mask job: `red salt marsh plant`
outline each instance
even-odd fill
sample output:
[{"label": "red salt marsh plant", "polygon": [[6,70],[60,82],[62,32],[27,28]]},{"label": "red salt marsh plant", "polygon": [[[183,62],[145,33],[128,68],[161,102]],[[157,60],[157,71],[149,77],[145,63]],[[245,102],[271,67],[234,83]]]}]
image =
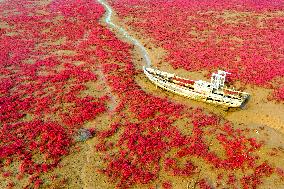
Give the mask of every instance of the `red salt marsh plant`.
[{"label": "red salt marsh plant", "polygon": [[[156,179],[161,169],[165,169],[170,174],[176,176],[189,176],[199,171],[199,167],[189,161],[184,165],[178,165],[178,160],[185,158],[196,157],[204,160],[219,170],[230,170],[234,175],[234,170],[239,169],[245,169],[247,166],[256,167],[255,160],[259,158],[252,154],[262,146],[256,140],[243,136],[243,131],[234,129],[230,123],[220,124],[220,119],[216,115],[206,114],[200,109],[190,110],[185,111],[185,107],[172,103],[165,99],[158,98],[147,94],[138,87],[132,78],[135,72],[130,72],[133,74],[126,74],[133,67],[122,66],[121,61],[120,66],[112,65],[106,63],[107,67],[104,72],[108,81],[109,85],[124,103],[120,105],[120,111],[127,107],[133,118],[118,112],[122,119],[122,123],[116,123],[107,130],[101,132],[100,137],[100,142],[97,146],[97,150],[106,155],[105,162],[108,166],[100,171],[107,175],[120,188],[128,188],[135,184],[143,184],[150,183]],[[226,159],[217,156],[214,151],[210,151],[209,142],[203,137],[207,135],[214,137],[219,140],[226,153]],[[172,123],[185,116],[191,119],[191,125],[187,126],[192,128],[192,132],[190,136],[185,135]],[[177,153],[173,157],[167,155],[171,149],[177,149]],[[109,140],[113,135],[119,139],[115,142]],[[159,162],[164,160],[165,164],[160,167]],[[134,118],[139,121],[134,123],[130,122]],[[213,129],[209,132],[205,130],[209,128]],[[120,75],[120,77],[113,77],[113,75]],[[123,134],[118,134],[120,130]]]},{"label": "red salt marsh plant", "polygon": [[[221,170],[229,170],[234,176],[234,170],[239,169],[244,169],[249,165],[253,169],[257,167],[255,160],[259,158],[252,153],[262,146],[256,141],[243,135],[243,131],[234,129],[230,123],[220,124],[220,119],[216,115],[206,114],[200,109],[191,110],[191,109],[186,110],[185,107],[171,102],[166,99],[162,99],[148,94],[142,90],[135,82],[133,78],[137,73],[129,60],[130,56],[128,50],[129,46],[117,41],[114,49],[111,48],[106,51],[100,50],[100,58],[102,65],[104,74],[113,93],[117,94],[120,100],[123,102],[117,110],[117,114],[121,119],[119,123],[115,123],[109,126],[109,129],[99,132],[98,133],[99,144],[95,148],[102,153],[105,158],[106,167],[100,171],[105,174],[120,188],[127,188],[137,184],[146,184],[156,180],[161,169],[165,169],[170,174],[176,176],[188,176],[201,170],[199,167],[190,161],[183,165],[178,162],[183,158],[195,157],[206,161],[216,169]],[[208,139],[205,138],[206,134],[219,140],[226,153],[225,159],[218,156],[215,152],[210,150]],[[183,134],[173,123],[184,116],[190,118],[191,121],[188,127],[192,127],[192,133],[188,136]],[[109,46],[116,39],[110,34],[101,29],[98,33],[106,33],[108,40],[104,41],[104,45]],[[176,159],[176,163],[162,165],[158,162],[168,159]],[[120,63],[110,63],[106,60],[111,57]],[[171,149],[176,149],[177,153],[171,156],[168,154]],[[120,59],[121,53],[124,54],[125,59]],[[120,53],[116,53],[116,48],[121,49]],[[111,140],[114,137],[118,137],[116,141]],[[210,127],[211,132],[206,131]]]},{"label": "red salt marsh plant", "polygon": [[167,158],[164,163],[165,165],[165,170],[167,171],[171,171],[173,175],[178,176],[190,176],[195,173],[196,172],[194,172],[197,167],[193,165],[193,163],[189,161],[187,161],[184,167],[180,167],[177,165],[177,161],[175,159]]},{"label": "red salt marsh plant", "polygon": [[198,181],[198,184],[201,189],[212,189],[212,188],[207,182],[205,179],[202,179]]},{"label": "red salt marsh plant", "polygon": [[[58,162],[62,156],[68,154],[70,145],[71,145],[71,140],[64,128],[56,123],[50,122],[45,123],[41,121],[33,121],[31,122],[20,122],[16,124],[4,124],[1,129],[0,138],[1,143],[0,150],[0,159],[10,163],[17,160],[21,162],[19,169],[19,174],[38,172],[36,173],[45,172],[51,167],[54,167]],[[33,157],[36,154],[41,154],[43,159],[38,160],[34,160]],[[44,162],[42,163],[38,163],[35,161]]]},{"label": "red salt marsh plant", "polygon": [[[98,131],[97,136],[98,144],[96,149],[104,157],[105,165],[101,172],[109,177],[111,181],[121,188],[126,188],[138,184],[150,184],[158,178],[161,170],[165,170],[167,174],[177,177],[187,177],[196,173],[202,169],[189,159],[193,157],[205,161],[224,174],[224,170],[229,171],[231,175],[235,174],[234,170],[245,169],[248,164],[255,174],[243,176],[243,182],[250,186],[258,186],[263,178],[269,177],[272,165],[266,164],[261,166],[254,160],[258,158],[254,153],[260,146],[259,142],[244,136],[243,131],[234,129],[230,123],[221,124],[222,119],[212,114],[206,114],[203,110],[188,108],[165,99],[160,98],[143,91],[134,79],[138,72],[133,65],[130,51],[132,46],[117,39],[115,35],[98,23],[104,11],[102,7],[93,1],[85,0],[76,1],[72,0],[65,1],[57,0],[46,6],[35,5],[31,2],[27,2],[27,6],[22,6],[20,1],[7,2],[0,5],[0,10],[11,10],[14,6],[19,13],[6,16],[1,14],[1,18],[15,27],[14,30],[5,28],[5,32],[23,30],[14,36],[9,36],[2,32],[1,44],[3,48],[0,67],[1,76],[0,117],[1,124],[0,131],[0,164],[2,174],[6,177],[17,175],[18,180],[29,175],[30,187],[37,188],[46,181],[41,179],[41,174],[51,171],[70,150],[74,142],[73,137],[77,130],[81,128],[85,122],[95,118],[107,110],[104,104],[109,100],[107,96],[94,97],[90,96],[80,96],[81,92],[87,89],[86,82],[96,82],[98,78],[95,71],[101,71],[111,92],[116,95],[120,103],[115,109],[115,115],[120,119],[104,130]],[[226,154],[225,158],[220,157],[210,149],[210,143],[205,136],[215,137],[219,141]],[[192,129],[191,133],[184,134],[174,123],[185,117],[190,120],[186,127]],[[12,164],[17,161],[21,162],[16,173],[5,170]],[[58,45],[44,45],[44,43],[59,40],[66,37],[66,42]],[[53,52],[63,50],[77,52],[73,55],[57,54]],[[48,15],[37,15],[36,10],[47,11]],[[171,187],[171,183],[166,181],[162,184],[165,189]],[[209,184],[201,180],[199,185],[204,187]],[[84,61],[81,65],[73,65],[74,61]],[[31,12],[35,16],[25,16]],[[276,172],[281,175],[280,167]],[[181,163],[183,159],[187,159],[186,163]],[[170,150],[177,150],[173,155]],[[256,174],[260,179],[256,180]],[[30,62],[29,58],[35,61]]]},{"label": "red salt marsh plant", "polygon": [[[25,6],[22,6],[23,1],[6,1],[0,3],[0,21],[7,23],[8,27],[1,28],[0,44],[1,48],[0,69],[0,145],[0,170],[4,177],[15,177],[19,180],[30,175],[28,187],[37,188],[44,183],[41,179],[41,175],[57,167],[62,157],[69,154],[71,147],[76,143],[73,139],[78,129],[82,127],[85,122],[93,119],[106,110],[106,104],[108,97],[104,95],[97,97],[87,95],[81,96],[82,92],[88,89],[87,82],[97,82],[96,67],[93,63],[94,61],[91,56],[93,52],[81,49],[75,56],[57,52],[72,52],[77,50],[77,46],[84,42],[83,35],[93,28],[100,27],[97,22],[104,12],[103,7],[92,1],[83,0],[79,1],[53,1],[48,6],[37,2],[25,2]],[[19,163],[18,171],[7,171],[12,165]],[[83,64],[77,65],[73,62],[81,60]],[[95,29],[92,35],[97,35]],[[90,41],[88,45],[95,44]],[[11,183],[7,187],[13,187]]]},{"label": "red salt marsh plant", "polygon": [[[221,0],[213,1],[183,1],[179,0],[171,1],[159,1],[124,0],[110,3],[122,19],[128,17],[136,19],[128,19],[126,23],[136,30],[151,38],[154,43],[164,48],[167,52],[166,60],[175,68],[183,68],[189,71],[197,71],[206,70],[211,73],[217,69],[223,69],[232,73],[231,78],[234,81],[239,80],[244,84],[251,84],[263,87],[272,88],[276,90],[274,97],[277,101],[282,101],[283,91],[279,86],[283,85],[283,79],[280,85],[273,85],[275,79],[284,77],[284,66],[282,57],[283,41],[281,37],[283,34],[283,19],[279,13],[283,10],[283,4],[280,0],[272,1],[261,0],[256,2],[250,0],[245,2],[241,1],[225,1]],[[162,7],[161,12],[156,10]]]},{"label": "red salt marsh plant", "polygon": [[172,189],[172,185],[171,182],[167,181],[165,182],[163,182],[162,185],[163,189]]},{"label": "red salt marsh plant", "polygon": [[274,91],[272,95],[273,98],[280,102],[284,100],[284,85],[280,87],[279,88],[279,89]]}]

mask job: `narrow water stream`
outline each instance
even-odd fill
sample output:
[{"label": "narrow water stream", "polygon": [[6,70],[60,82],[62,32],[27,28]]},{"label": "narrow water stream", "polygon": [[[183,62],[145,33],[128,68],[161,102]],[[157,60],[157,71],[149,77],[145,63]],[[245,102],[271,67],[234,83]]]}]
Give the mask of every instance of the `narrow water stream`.
[{"label": "narrow water stream", "polygon": [[138,40],[133,37],[129,35],[127,31],[121,27],[113,23],[111,19],[113,11],[111,7],[103,0],[98,0],[99,3],[104,6],[106,11],[105,22],[112,28],[116,29],[126,38],[130,41],[136,46],[139,48],[142,54],[146,64],[145,65],[149,67],[150,65],[151,67],[151,60],[146,49]]}]

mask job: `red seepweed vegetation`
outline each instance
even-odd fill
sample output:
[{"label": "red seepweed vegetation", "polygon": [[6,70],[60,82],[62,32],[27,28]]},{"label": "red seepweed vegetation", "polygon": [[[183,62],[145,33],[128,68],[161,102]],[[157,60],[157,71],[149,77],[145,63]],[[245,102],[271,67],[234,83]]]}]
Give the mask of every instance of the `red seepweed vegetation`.
[{"label": "red seepweed vegetation", "polygon": [[[87,83],[97,82],[96,67],[90,51],[81,49],[78,44],[83,43],[85,39],[83,35],[97,25],[97,21],[104,12],[103,7],[91,1],[56,1],[46,6],[36,1],[26,2],[24,7],[21,1],[9,1],[1,2],[0,7],[1,24],[7,24],[1,31],[0,44],[1,48],[0,71],[0,107],[0,168],[4,177],[15,176],[20,180],[30,174],[29,187],[38,188],[43,182],[40,178],[41,174],[49,171],[58,166],[61,158],[69,153],[71,147],[74,143],[73,136],[85,122],[93,119],[106,110],[105,104],[108,100],[107,96],[96,97],[88,95],[82,96],[81,93],[88,88]],[[19,162],[19,169],[13,172],[5,171],[12,164]],[[67,53],[79,50],[73,57]],[[81,60],[83,64],[77,65],[73,63]],[[93,35],[98,31],[93,30]],[[12,188],[12,183],[7,186]],[[40,15],[40,11],[46,13]]]},{"label": "red seepweed vegetation", "polygon": [[223,0],[209,1],[205,0],[197,1],[185,1],[181,0],[169,1],[160,1],[125,0],[121,1],[114,1],[110,3],[118,13],[119,17],[123,19],[127,17],[136,19],[127,19],[126,23],[138,31],[151,38],[153,42],[167,51],[166,61],[170,63],[174,68],[184,68],[185,70],[194,71],[206,70],[211,73],[217,69],[223,69],[232,73],[229,78],[233,81],[239,80],[244,84],[251,84],[268,88],[275,89],[273,98],[278,101],[283,101],[283,79],[276,85],[276,81],[284,76],[283,51],[283,18],[280,13],[283,8],[283,4],[281,0],[271,1],[264,0],[258,1],[249,0],[245,2],[241,0],[233,1]]},{"label": "red seepweed vegetation", "polygon": [[[120,102],[114,111],[115,116],[120,119],[110,124],[108,129],[97,131],[97,143],[96,150],[101,153],[106,165],[100,171],[109,177],[119,188],[127,188],[137,184],[149,184],[157,179],[162,170],[171,176],[180,177],[188,177],[200,172],[202,168],[191,159],[195,158],[204,161],[214,169],[223,173],[230,172],[229,181],[231,185],[241,182],[242,186],[254,187],[260,184],[262,178],[269,177],[274,170],[272,166],[260,159],[256,152],[262,145],[254,139],[246,137],[244,130],[234,129],[232,124],[227,122],[213,114],[207,114],[202,110],[183,106],[147,93],[135,82],[134,77],[138,74],[133,65],[130,52],[132,46],[119,40],[112,32],[98,23],[104,12],[103,7],[90,0],[56,0],[48,5],[41,5],[30,1],[23,7],[20,1],[7,2],[0,4],[1,18],[13,27],[5,29],[1,34],[1,48],[0,81],[1,85],[0,106],[0,168],[4,177],[17,176],[18,180],[29,175],[29,187],[37,188],[45,182],[41,179],[41,174],[48,172],[58,165],[63,156],[70,152],[70,148],[74,143],[73,136],[84,123],[95,118],[101,113],[107,111],[106,102],[110,99],[104,95],[97,97],[88,95],[83,97],[80,93],[87,89],[88,82],[96,82],[98,78],[95,71],[101,71],[112,93],[117,96]],[[225,152],[225,157],[219,155],[210,147],[212,138],[218,141]],[[189,119],[185,127],[192,132],[185,133],[175,123],[180,119]],[[17,173],[6,171],[11,164],[19,160],[20,164]],[[210,187],[204,179],[200,178],[199,186],[204,188]],[[234,177],[237,170],[243,170],[244,176],[240,179]],[[171,188],[172,184],[168,180],[162,183],[163,188]],[[253,170],[254,174],[250,175],[246,174],[245,170]],[[73,54],[60,54],[63,49],[64,53],[71,51],[77,52]],[[5,34],[12,31],[19,31],[14,35]],[[51,43],[61,41],[64,37],[64,44]],[[38,15],[38,10],[48,13]],[[277,172],[280,176],[283,171],[279,168]],[[15,6],[18,14],[12,13]],[[74,64],[78,61],[83,61],[80,65]],[[9,183],[9,187],[13,187],[13,183]]]}]

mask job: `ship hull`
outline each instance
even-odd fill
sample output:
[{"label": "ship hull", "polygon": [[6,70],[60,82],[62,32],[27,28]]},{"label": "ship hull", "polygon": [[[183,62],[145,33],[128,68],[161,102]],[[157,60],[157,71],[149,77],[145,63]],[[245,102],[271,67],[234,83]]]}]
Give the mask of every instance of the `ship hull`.
[{"label": "ship hull", "polygon": [[217,90],[213,92],[203,93],[199,92],[194,89],[193,84],[191,85],[185,85],[182,83],[177,84],[173,82],[175,78],[174,74],[172,74],[151,68],[143,67],[143,70],[145,74],[149,79],[151,82],[163,89],[171,92],[194,100],[201,101],[212,104],[218,105],[229,108],[231,107],[236,108],[243,108],[247,102],[249,98],[249,94],[247,93],[241,92],[237,92],[238,96],[236,95],[225,94],[223,90]]}]

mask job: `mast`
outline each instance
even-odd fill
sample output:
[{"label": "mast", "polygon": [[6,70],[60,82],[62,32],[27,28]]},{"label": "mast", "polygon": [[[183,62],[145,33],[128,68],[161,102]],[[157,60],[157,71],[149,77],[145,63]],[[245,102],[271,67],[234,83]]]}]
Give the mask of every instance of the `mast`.
[{"label": "mast", "polygon": [[225,81],[226,77],[227,74],[231,74],[231,73],[224,71],[220,70],[219,69],[217,73],[213,73],[211,77],[211,88],[212,90],[214,89],[218,89],[216,90],[223,88],[224,86]]}]

